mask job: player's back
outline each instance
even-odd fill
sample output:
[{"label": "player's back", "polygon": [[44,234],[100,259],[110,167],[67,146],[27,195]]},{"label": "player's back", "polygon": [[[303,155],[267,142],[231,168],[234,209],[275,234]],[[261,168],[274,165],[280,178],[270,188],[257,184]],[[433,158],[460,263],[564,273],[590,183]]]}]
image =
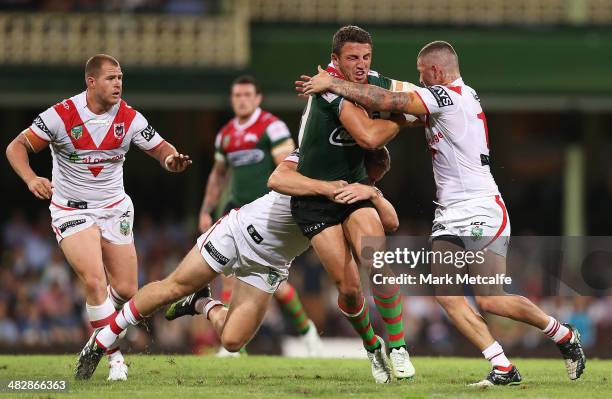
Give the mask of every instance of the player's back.
[{"label": "player's back", "polygon": [[427,143],[432,153],[432,161],[437,189],[437,199],[440,204],[447,205],[460,201],[500,194],[490,171],[490,157],[487,122],[476,91],[459,79],[446,86],[437,85],[424,88],[418,88],[417,92],[427,107],[428,113],[425,118],[425,127]]},{"label": "player's back", "polygon": [[275,265],[284,265],[289,263],[297,256],[306,250],[309,246],[309,241],[302,233],[294,221],[291,213],[290,204],[291,197],[272,191],[258,199],[241,207],[237,214],[238,222],[241,232],[234,232],[235,237],[241,236],[254,253],[268,263]]}]

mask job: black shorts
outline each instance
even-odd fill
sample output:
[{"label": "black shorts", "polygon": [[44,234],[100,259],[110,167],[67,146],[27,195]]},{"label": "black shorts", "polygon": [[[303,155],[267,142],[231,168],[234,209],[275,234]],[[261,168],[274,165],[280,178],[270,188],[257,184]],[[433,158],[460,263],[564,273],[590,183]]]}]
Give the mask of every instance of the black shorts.
[{"label": "black shorts", "polygon": [[306,196],[302,197],[291,197],[291,210],[293,218],[296,223],[300,228],[303,234],[310,239],[323,230],[328,227],[342,223],[350,214],[359,209],[364,208],[374,208],[373,203],[369,200],[360,201],[349,205],[336,203],[322,196]]}]

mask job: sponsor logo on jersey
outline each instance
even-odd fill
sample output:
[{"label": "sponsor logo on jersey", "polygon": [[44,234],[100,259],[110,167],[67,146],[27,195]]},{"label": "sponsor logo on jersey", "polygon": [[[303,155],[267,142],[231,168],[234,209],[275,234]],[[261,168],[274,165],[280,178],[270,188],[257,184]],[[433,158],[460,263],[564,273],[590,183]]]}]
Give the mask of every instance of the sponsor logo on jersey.
[{"label": "sponsor logo on jersey", "polygon": [[476,92],[472,92],[473,97],[476,101],[480,102],[480,99],[477,93]]},{"label": "sponsor logo on jersey", "polygon": [[84,126],[80,125],[72,128],[70,134],[75,140],[77,140],[81,138],[83,133],[83,127]]},{"label": "sponsor logo on jersey", "polygon": [[64,223],[59,226],[58,229],[59,229],[61,233],[64,233],[67,229],[72,228],[81,224],[83,224],[87,221],[84,219],[75,219],[77,220],[72,220]]},{"label": "sponsor logo on jersey", "polygon": [[480,154],[481,164],[483,166],[490,165],[490,155]]},{"label": "sponsor logo on jersey", "polygon": [[346,130],[342,125],[332,131],[329,137],[329,143],[336,146],[353,146],[357,145],[354,139]]},{"label": "sponsor logo on jersey", "polygon": [[212,256],[212,258],[220,264],[222,265],[226,265],[229,261],[229,259],[223,255],[215,248],[213,244],[210,241],[206,243],[204,247],[208,253]]},{"label": "sponsor logo on jersey", "polygon": [[157,133],[155,129],[149,124],[146,128],[141,131],[141,134],[144,139],[149,142],[156,134]]},{"label": "sponsor logo on jersey", "polygon": [[452,99],[446,90],[441,86],[431,86],[426,88],[431,92],[437,103],[439,107],[443,107],[453,105]]},{"label": "sponsor logo on jersey", "polygon": [[274,287],[275,286],[280,283],[280,274],[276,271],[274,269],[270,269],[270,271],[268,275],[267,281],[269,285]]},{"label": "sponsor logo on jersey", "polygon": [[248,226],[247,227],[247,232],[256,243],[259,244],[263,241],[263,237],[259,234],[253,225],[252,224]]},{"label": "sponsor logo on jersey", "polygon": [[68,161],[73,163],[77,163],[81,161],[81,159],[75,150],[68,155]]},{"label": "sponsor logo on jersey", "polygon": [[264,151],[256,148],[256,149],[243,150],[231,152],[227,154],[228,159],[230,164],[235,167],[240,166],[251,165],[256,164],[260,162],[264,159],[265,155]]},{"label": "sponsor logo on jersey", "polygon": [[250,133],[248,132],[244,135],[243,139],[245,143],[252,142],[256,143],[259,141],[259,137],[254,133]]},{"label": "sponsor logo on jersey", "polygon": [[51,136],[51,132],[50,131],[40,116],[37,116],[33,122],[35,126],[36,126],[42,131],[49,136]]},{"label": "sponsor logo on jersey", "polygon": [[114,134],[115,138],[119,140],[123,138],[125,134],[124,123],[125,122],[120,122],[122,123],[115,123],[113,126]]}]

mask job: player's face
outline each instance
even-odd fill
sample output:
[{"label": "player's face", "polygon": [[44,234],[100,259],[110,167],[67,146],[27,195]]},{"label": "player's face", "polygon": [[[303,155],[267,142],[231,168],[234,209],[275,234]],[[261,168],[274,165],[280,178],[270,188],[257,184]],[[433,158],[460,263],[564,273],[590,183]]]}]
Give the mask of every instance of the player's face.
[{"label": "player's face", "polygon": [[231,102],[233,110],[236,116],[240,118],[249,118],[261,103],[262,98],[261,94],[256,93],[255,85],[248,83],[246,84],[237,84],[233,85],[231,95]]},{"label": "player's face", "polygon": [[103,104],[116,104],[120,101],[122,93],[122,74],[120,66],[116,66],[107,62],[102,65],[100,71],[97,76],[88,78],[89,88],[95,93],[95,97]]},{"label": "player's face", "polygon": [[419,73],[419,80],[422,85],[426,86],[430,86],[444,83],[443,82],[443,77],[441,73],[439,68],[435,65],[427,62],[420,58],[417,58],[417,70]]},{"label": "player's face", "polygon": [[370,44],[362,43],[348,42],[343,45],[339,55],[332,54],[332,59],[334,63],[347,80],[358,83],[367,83],[368,73],[370,69],[372,54],[372,49]]}]

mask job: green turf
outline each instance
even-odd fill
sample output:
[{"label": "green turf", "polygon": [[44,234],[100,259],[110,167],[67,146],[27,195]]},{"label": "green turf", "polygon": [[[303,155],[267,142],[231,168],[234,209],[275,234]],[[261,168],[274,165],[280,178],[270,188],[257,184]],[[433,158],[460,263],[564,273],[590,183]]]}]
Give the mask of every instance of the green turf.
[{"label": "green turf", "polygon": [[74,356],[0,356],[0,380],[17,377],[69,379],[70,389],[69,394],[24,394],[20,396],[0,393],[0,399],[11,397],[100,398],[181,398],[185,397],[226,398],[254,397],[261,398],[315,397],[386,398],[568,398],[612,398],[612,361],[589,360],[585,375],[578,381],[568,381],[562,360],[513,359],[524,377],[522,386],[481,389],[471,388],[466,385],[481,378],[488,372],[488,363],[480,359],[446,358],[413,358],[418,373],[412,381],[380,386],[373,383],[367,360],[323,360],[252,356],[235,359],[219,359],[211,357],[150,355],[128,356],[130,375],[128,382],[107,383],[106,378],[107,369],[105,358],[90,381],[78,382],[72,379]]}]

